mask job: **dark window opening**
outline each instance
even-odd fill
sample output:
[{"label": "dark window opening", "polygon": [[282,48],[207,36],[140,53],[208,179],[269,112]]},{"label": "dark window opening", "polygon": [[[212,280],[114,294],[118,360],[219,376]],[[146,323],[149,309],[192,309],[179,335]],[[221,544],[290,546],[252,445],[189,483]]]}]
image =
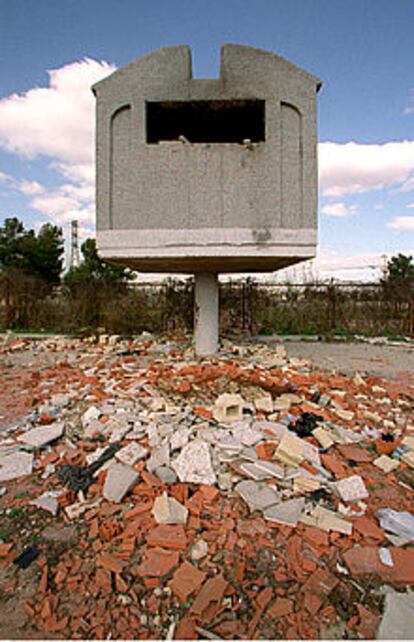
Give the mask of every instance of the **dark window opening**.
[{"label": "dark window opening", "polygon": [[265,141],[265,100],[201,100],[199,101],[180,101],[146,102],[146,121],[147,143],[152,144],[162,141],[170,141],[179,140],[181,136],[190,143],[242,143],[245,139],[254,142]]}]

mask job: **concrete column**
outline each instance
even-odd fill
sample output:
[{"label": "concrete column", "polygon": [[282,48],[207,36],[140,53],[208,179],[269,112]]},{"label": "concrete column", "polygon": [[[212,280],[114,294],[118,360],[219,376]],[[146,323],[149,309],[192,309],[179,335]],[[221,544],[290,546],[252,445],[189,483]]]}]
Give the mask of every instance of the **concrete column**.
[{"label": "concrete column", "polygon": [[194,329],[196,354],[200,356],[205,356],[214,354],[218,351],[219,329],[219,291],[217,274],[213,273],[201,273],[195,275]]}]

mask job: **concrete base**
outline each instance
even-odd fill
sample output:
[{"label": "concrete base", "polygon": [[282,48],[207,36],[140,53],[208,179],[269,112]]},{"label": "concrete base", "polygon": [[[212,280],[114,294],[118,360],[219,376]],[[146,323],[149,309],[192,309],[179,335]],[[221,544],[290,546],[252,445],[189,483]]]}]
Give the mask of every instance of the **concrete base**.
[{"label": "concrete base", "polygon": [[216,353],[218,349],[219,339],[219,287],[217,274],[213,273],[200,273],[195,275],[195,295],[194,324],[195,348],[197,356],[208,356]]}]

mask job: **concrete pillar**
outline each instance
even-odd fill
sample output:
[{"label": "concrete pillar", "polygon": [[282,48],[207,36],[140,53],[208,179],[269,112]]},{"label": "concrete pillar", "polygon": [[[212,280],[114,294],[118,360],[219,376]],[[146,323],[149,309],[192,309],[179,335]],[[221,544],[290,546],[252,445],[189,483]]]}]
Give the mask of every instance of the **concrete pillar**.
[{"label": "concrete pillar", "polygon": [[201,273],[195,275],[194,329],[196,354],[200,356],[205,356],[214,354],[218,351],[219,335],[219,290],[217,273]]}]

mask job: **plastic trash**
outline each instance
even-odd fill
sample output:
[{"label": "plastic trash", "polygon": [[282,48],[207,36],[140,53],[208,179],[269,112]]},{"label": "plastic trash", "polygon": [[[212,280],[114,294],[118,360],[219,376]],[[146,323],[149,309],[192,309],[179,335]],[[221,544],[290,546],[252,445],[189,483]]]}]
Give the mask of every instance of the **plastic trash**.
[{"label": "plastic trash", "polygon": [[289,429],[295,432],[301,438],[305,437],[310,436],[317,426],[319,422],[323,421],[322,417],[310,412],[304,412],[296,419],[289,424]]},{"label": "plastic trash", "polygon": [[26,569],[29,565],[39,557],[40,552],[37,548],[33,547],[26,547],[20,555],[13,560],[13,564],[17,566],[22,569]]}]

